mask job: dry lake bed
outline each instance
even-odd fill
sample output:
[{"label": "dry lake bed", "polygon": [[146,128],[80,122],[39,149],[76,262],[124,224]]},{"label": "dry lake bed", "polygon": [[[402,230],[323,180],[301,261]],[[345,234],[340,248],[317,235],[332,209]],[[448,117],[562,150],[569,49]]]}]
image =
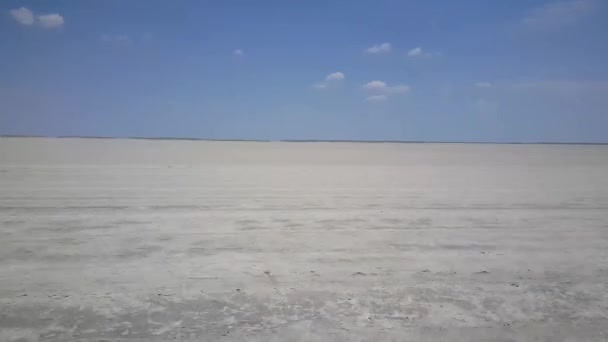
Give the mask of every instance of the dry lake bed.
[{"label": "dry lake bed", "polygon": [[554,145],[232,142],[98,139],[0,138],[0,341],[518,341],[608,341],[608,146]]}]

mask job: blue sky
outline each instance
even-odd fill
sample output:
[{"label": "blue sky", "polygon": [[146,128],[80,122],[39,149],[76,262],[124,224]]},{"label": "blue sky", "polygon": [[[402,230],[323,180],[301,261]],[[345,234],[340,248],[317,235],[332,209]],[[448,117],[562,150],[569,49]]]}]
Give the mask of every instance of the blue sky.
[{"label": "blue sky", "polygon": [[329,1],[243,0],[239,1],[73,0],[3,0],[0,4],[0,134],[125,136],[269,139],[344,139],[371,140],[608,142],[608,0],[533,1],[529,0],[495,1],[401,1],[393,0]]}]

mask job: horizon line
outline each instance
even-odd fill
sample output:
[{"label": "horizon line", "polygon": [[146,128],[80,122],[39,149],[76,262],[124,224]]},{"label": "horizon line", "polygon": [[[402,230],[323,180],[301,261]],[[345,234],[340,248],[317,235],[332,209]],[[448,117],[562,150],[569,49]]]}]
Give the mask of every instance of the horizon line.
[{"label": "horizon line", "polygon": [[116,136],[90,136],[68,135],[60,135],[56,136],[50,135],[5,134],[0,134],[0,138],[46,138],[69,139],[114,139],[137,140],[172,140],[195,141],[209,141],[232,142],[281,142],[304,143],[324,142],[335,143],[390,143],[413,144],[492,144],[518,144],[541,145],[608,145],[608,142],[569,142],[547,141],[526,142],[524,141],[500,142],[496,141],[448,141],[420,140],[368,140],[346,139],[255,139],[233,138],[206,138],[184,137],[164,137],[128,136],[124,137]]}]

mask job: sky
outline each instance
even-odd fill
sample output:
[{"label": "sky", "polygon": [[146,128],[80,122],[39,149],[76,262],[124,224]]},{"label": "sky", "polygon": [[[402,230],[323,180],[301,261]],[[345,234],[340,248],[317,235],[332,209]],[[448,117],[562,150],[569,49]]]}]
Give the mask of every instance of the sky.
[{"label": "sky", "polygon": [[370,140],[518,142],[608,142],[608,0],[412,1],[398,0],[258,0],[193,1],[185,0],[4,0],[0,2],[0,134],[138,137],[182,137],[220,139],[271,139]]}]

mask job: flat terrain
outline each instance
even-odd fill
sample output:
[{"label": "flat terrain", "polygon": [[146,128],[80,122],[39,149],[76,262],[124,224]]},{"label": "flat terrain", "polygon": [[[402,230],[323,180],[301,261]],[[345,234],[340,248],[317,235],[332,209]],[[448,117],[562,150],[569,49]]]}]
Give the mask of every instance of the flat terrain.
[{"label": "flat terrain", "polygon": [[0,138],[0,341],[534,341],[608,341],[608,146],[542,145],[412,144],[227,142],[79,139]]}]

